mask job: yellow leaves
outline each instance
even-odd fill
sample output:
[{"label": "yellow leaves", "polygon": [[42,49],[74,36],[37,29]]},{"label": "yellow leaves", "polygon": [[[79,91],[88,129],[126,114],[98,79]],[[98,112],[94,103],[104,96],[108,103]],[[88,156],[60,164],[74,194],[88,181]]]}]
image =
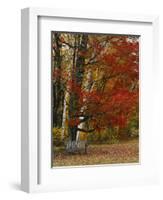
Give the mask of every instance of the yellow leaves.
[{"label": "yellow leaves", "polygon": [[123,59],[119,59],[118,63],[121,65],[125,64],[125,60]]},{"label": "yellow leaves", "polygon": [[107,53],[111,55],[116,53],[117,52],[116,48],[110,47],[109,46],[107,51],[109,52]]},{"label": "yellow leaves", "polygon": [[66,119],[65,122],[65,127],[68,127],[68,119]]},{"label": "yellow leaves", "polygon": [[84,141],[87,140],[87,133],[80,131],[79,134],[79,139],[80,141]]},{"label": "yellow leaves", "polygon": [[99,71],[97,67],[96,70],[94,70],[92,74],[93,76],[93,80],[97,80],[99,76]]},{"label": "yellow leaves", "polygon": [[111,91],[115,85],[116,81],[117,81],[117,77],[113,78],[106,82],[105,90],[107,91]]},{"label": "yellow leaves", "polygon": [[63,142],[62,139],[62,135],[61,137],[62,133],[61,135],[62,129],[60,128],[53,128],[52,131],[53,137],[53,141],[55,145],[59,145]]}]

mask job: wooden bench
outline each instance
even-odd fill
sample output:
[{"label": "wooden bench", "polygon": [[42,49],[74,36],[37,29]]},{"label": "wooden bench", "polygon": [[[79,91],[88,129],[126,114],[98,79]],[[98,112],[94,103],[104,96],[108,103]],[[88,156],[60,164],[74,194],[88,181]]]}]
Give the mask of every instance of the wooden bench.
[{"label": "wooden bench", "polygon": [[88,145],[86,140],[81,140],[83,141],[67,141],[65,144],[65,148],[67,153],[87,153],[87,147]]}]

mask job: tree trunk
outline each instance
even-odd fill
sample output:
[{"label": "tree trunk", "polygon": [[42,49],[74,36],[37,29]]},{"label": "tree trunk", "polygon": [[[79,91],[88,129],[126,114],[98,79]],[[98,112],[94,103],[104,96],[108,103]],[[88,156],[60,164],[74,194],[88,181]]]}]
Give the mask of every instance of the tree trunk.
[{"label": "tree trunk", "polygon": [[[75,48],[76,46],[79,47],[74,49],[73,65],[73,69],[74,73],[73,74],[74,76],[72,77],[74,82],[79,86],[81,87],[83,79],[84,73],[84,71],[85,57],[81,54],[86,51],[87,47],[88,37],[88,35],[84,34],[80,34],[75,36]],[[72,91],[70,99],[70,118],[71,120],[71,116],[77,114],[76,112],[78,111],[78,98],[76,94]],[[77,126],[75,126],[69,128],[70,138],[71,141],[76,141],[77,135]]]},{"label": "tree trunk", "polygon": [[[69,109],[69,104],[68,106],[70,99],[70,95],[68,91],[65,91],[64,100],[63,109],[62,124],[61,138],[64,139],[64,136],[68,134],[68,123]],[[68,87],[67,88],[68,90]]]},{"label": "tree trunk", "polygon": [[[91,68],[90,68],[87,73],[86,79],[83,83],[83,87],[85,90],[86,91],[90,91],[91,88],[92,76]],[[84,113],[85,109],[86,111],[86,103],[87,99],[85,97],[83,101],[85,105],[85,107],[84,105],[81,109],[81,113]],[[85,122],[83,122],[78,125],[78,129],[85,129],[86,125]],[[77,136],[76,140],[79,141],[79,138],[81,131],[79,131],[77,132]]]},{"label": "tree trunk", "polygon": [[[56,127],[61,127],[62,121],[62,112],[63,108],[62,104],[63,100],[63,92],[61,88],[61,84],[60,77],[56,76],[53,80],[53,114],[53,126]],[[61,64],[62,60],[61,53],[61,47],[59,43],[59,39],[60,35],[59,33],[53,33],[54,46],[53,47],[54,54],[53,59],[53,71],[57,71],[61,70]]]}]

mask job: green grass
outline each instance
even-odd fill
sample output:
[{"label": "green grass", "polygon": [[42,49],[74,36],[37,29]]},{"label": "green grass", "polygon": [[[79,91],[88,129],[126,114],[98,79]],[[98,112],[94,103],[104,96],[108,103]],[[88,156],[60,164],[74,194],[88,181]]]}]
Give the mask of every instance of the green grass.
[{"label": "green grass", "polygon": [[132,139],[132,140],[120,142],[115,144],[108,144],[90,145],[88,146],[88,150],[87,154],[73,154],[75,155],[65,153],[64,149],[62,148],[58,148],[56,149],[53,164],[54,167],[63,166],[69,166],[88,165],[109,164],[131,163],[135,163],[139,162],[139,140],[137,139]]}]

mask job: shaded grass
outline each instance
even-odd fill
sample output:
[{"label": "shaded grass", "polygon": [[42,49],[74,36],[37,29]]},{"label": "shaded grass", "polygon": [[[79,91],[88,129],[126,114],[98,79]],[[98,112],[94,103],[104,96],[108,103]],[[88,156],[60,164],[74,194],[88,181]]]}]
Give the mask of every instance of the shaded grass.
[{"label": "shaded grass", "polygon": [[134,163],[138,163],[139,161],[139,140],[137,139],[132,139],[132,140],[120,142],[116,144],[108,144],[90,145],[88,146],[88,150],[87,154],[77,154],[71,155],[73,154],[68,154],[65,152],[63,147],[61,148],[56,148],[55,150],[55,154],[53,164],[54,167],[59,166],[68,166],[89,165],[107,164]]}]

